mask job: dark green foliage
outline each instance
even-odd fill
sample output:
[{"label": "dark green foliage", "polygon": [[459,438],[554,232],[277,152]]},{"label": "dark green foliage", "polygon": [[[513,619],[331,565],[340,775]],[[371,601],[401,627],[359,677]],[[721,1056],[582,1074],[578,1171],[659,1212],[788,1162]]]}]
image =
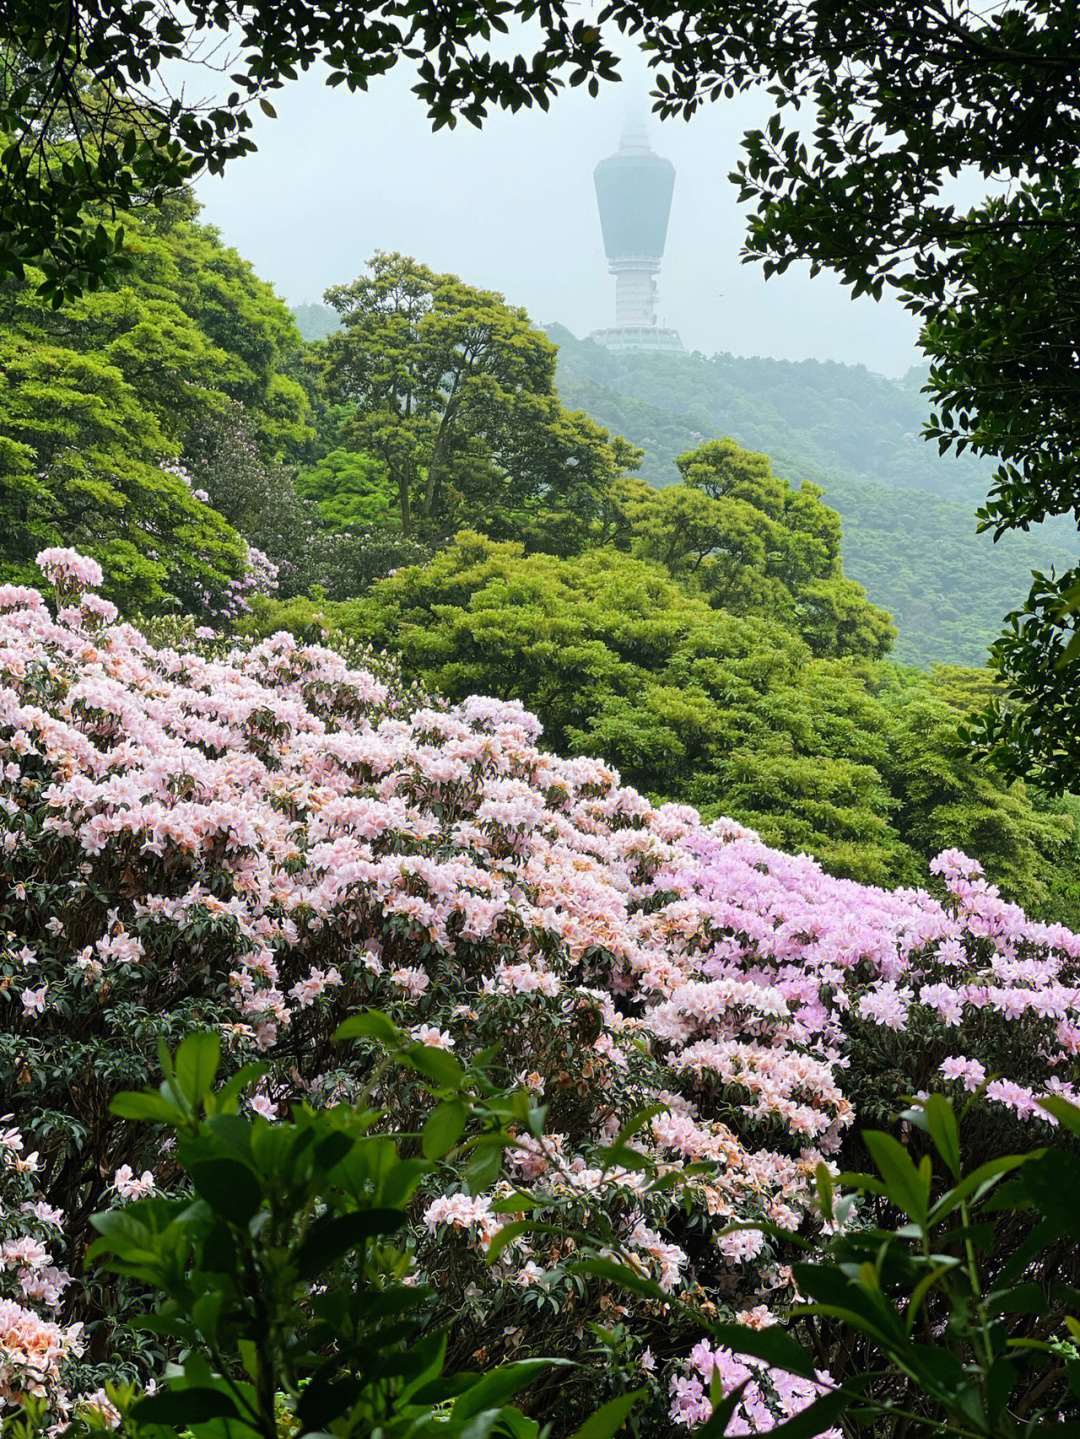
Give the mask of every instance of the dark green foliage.
[{"label": "dark green foliage", "polygon": [[[163,1046],[164,1079],[158,1088],[117,1094],[109,1109],[121,1121],[150,1123],[170,1131],[190,1194],[144,1200],[93,1217],[99,1237],[87,1256],[154,1295],[154,1310],[133,1321],[161,1336],[181,1361],[153,1396],[112,1390],[135,1432],[156,1436],[193,1430],[206,1439],[278,1439],[286,1423],[289,1433],[453,1439],[482,1433],[496,1439],[536,1439],[540,1427],[506,1402],[551,1371],[552,1360],[534,1359],[470,1374],[444,1375],[447,1333],[430,1327],[432,1291],[407,1284],[409,1204],[418,1187],[450,1149],[465,1181],[491,1183],[514,1124],[539,1134],[541,1117],[525,1091],[503,1092],[449,1055],[412,1041],[385,1016],[367,1011],[342,1024],[337,1037],[361,1040],[368,1052],[371,1092],[391,1066],[413,1072],[438,1101],[424,1130],[423,1158],[401,1154],[407,1137],[387,1132],[382,1111],[361,1103],[316,1112],[301,1104],[280,1124],[238,1110],[240,1099],[265,1070],[249,1065],[215,1089],[221,1038],[208,1030],[188,1036],[172,1057]],[[609,1439],[632,1405],[624,1404],[618,1417],[587,1432]],[[32,1400],[20,1429],[27,1438],[35,1429],[36,1408]],[[451,1109],[460,1119],[450,1128],[432,1122]],[[83,1418],[74,1432],[94,1427]]]},{"label": "dark green foliage", "polygon": [[[931,383],[937,406],[934,429],[943,446],[966,447],[998,460],[988,500],[980,513],[983,529],[1010,537],[1051,515],[1080,520],[1080,432],[1075,337],[1080,318],[1080,209],[1074,172],[1047,177],[988,204],[980,216],[981,224],[957,258],[959,293],[955,302],[927,325],[923,343],[933,360]],[[1080,788],[1080,765],[1077,761],[1077,613],[1080,603],[1077,569],[1070,563],[1054,573],[1037,572],[1025,605],[1013,607],[990,661],[1002,682],[1005,698],[985,712],[973,732],[978,747],[1010,774],[1026,775],[1059,791]]]},{"label": "dark green foliage", "polygon": [[[824,1365],[836,1378],[818,1401],[790,1424],[790,1434],[811,1435],[840,1420],[847,1431],[874,1433],[888,1439],[910,1432],[941,1432],[962,1439],[1013,1439],[1058,1431],[1073,1432],[1080,1416],[1080,1326],[1075,1319],[1077,1214],[1074,1198],[1080,1172],[1074,1137],[1080,1134],[1080,1111],[1058,1096],[1043,1101],[1066,1137],[1049,1148],[968,1160],[968,1137],[982,1116],[979,1096],[958,1116],[947,1098],[932,1093],[905,1111],[906,1143],[883,1131],[865,1131],[861,1137],[876,1172],[831,1175],[824,1164],[817,1169],[821,1214],[838,1226],[822,1257],[793,1265],[794,1279],[806,1300],[791,1316],[788,1332],[770,1329],[741,1341],[736,1325],[723,1326],[722,1340],[736,1351],[760,1356],[777,1368],[805,1375]],[[812,1345],[814,1355],[791,1340],[793,1333]]]},{"label": "dark green foliage", "polygon": [[[1024,607],[1008,616],[1006,629],[993,645],[992,664],[1001,686],[999,696],[965,728],[965,738],[999,770],[1010,777],[1027,776],[1058,794],[1080,785],[1080,771],[1077,766],[1077,737],[1080,732],[1080,656],[1077,652],[1075,616],[1065,610],[1061,583],[1051,576],[1036,575]],[[1076,591],[1077,575],[1075,571],[1063,578]]]},{"label": "dark green foliage", "polygon": [[162,462],[179,447],[163,428],[162,417],[144,402],[105,348],[83,353],[71,346],[50,343],[43,335],[9,333],[0,344],[0,516],[4,537],[0,577],[22,583],[36,582],[35,554],[47,546],[73,544],[101,561],[107,572],[105,593],[123,605],[148,610],[180,606],[201,609],[201,592],[220,597],[244,568],[243,540],[222,518],[193,495],[176,468]]},{"label": "dark green foliage", "polygon": [[[673,483],[672,464],[679,453],[719,434],[733,434],[742,445],[769,453],[776,460],[813,474],[838,471],[857,479],[975,502],[985,494],[990,467],[968,454],[941,459],[920,435],[927,416],[926,369],[914,369],[902,380],[892,380],[859,366],[809,360],[798,362],[721,353],[678,356],[614,354],[590,340],[580,340],[557,324],[546,331],[559,348],[558,384],[567,401],[589,409],[586,386],[596,386],[605,403],[626,405],[627,429],[649,442],[642,473],[655,484]],[[643,421],[648,425],[641,437],[636,434]]]}]

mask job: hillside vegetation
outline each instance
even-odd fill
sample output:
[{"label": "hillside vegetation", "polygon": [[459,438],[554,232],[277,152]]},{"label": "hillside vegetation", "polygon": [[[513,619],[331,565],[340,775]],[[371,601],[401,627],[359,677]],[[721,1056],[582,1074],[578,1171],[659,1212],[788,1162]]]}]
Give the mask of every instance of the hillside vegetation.
[{"label": "hillside vegetation", "polygon": [[974,510],[987,494],[992,466],[968,456],[942,458],[919,436],[929,411],[919,370],[896,382],[857,367],[811,361],[795,362],[731,356],[622,356],[553,325],[547,333],[559,345],[558,384],[563,401],[644,449],[641,475],[659,487],[677,482],[676,456],[710,438],[730,435],[742,445],[769,453],[779,473],[817,483],[842,517],[844,573],[865,586],[872,600],[890,611],[898,627],[895,657],[924,667],[933,663],[982,664],[1003,614],[1024,600],[1032,570],[1065,569],[1075,562],[1075,534],[1066,525],[1007,536],[996,544],[975,532]]}]

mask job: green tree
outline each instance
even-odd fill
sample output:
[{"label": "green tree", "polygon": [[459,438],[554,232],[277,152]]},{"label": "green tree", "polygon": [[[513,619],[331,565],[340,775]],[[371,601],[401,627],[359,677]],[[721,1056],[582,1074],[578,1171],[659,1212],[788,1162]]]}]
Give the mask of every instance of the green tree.
[{"label": "green tree", "polygon": [[977,530],[971,518],[992,481],[992,464],[968,451],[941,456],[918,438],[928,408],[921,391],[930,366],[918,367],[901,380],[886,379],[854,365],[731,356],[616,355],[588,340],[578,341],[562,327],[548,328],[559,347],[557,385],[565,405],[584,408],[598,423],[638,443],[645,453],[639,474],[659,488],[677,481],[676,458],[709,436],[729,434],[749,450],[768,450],[776,474],[812,481],[842,518],[844,575],[863,585],[874,602],[888,610],[899,630],[893,653],[904,662],[927,668],[934,662],[981,665],[1005,615],[1023,599],[1033,570],[1061,575],[1076,566],[1077,528],[1066,518],[994,538]]},{"label": "green tree", "polygon": [[370,262],[370,275],[327,291],[327,299],[341,316],[342,328],[326,344],[327,388],[332,399],[356,407],[344,430],[353,446],[380,459],[395,484],[401,533],[440,538],[469,523],[501,536],[531,531],[538,548],[548,534],[580,544],[596,516],[601,496],[616,476],[618,461],[605,433],[583,414],[564,411],[554,391],[555,348],[542,332],[532,328],[524,311],[507,306],[500,294],[474,289],[401,255],[379,253]]},{"label": "green tree", "polygon": [[154,415],[142,405],[120,369],[105,356],[85,354],[11,334],[0,341],[0,521],[4,535],[0,577],[25,584],[36,580],[35,554],[45,546],[74,544],[99,559],[108,574],[104,592],[123,606],[151,610],[178,605],[198,611],[244,572],[245,550],[240,536],[214,510],[197,498],[168,458],[176,449]]},{"label": "green tree", "polygon": [[[744,7],[734,1],[710,6],[695,23],[675,27],[668,12],[646,18],[641,34],[658,69],[661,114],[690,113],[703,101],[766,83],[778,108],[765,127],[744,137],[745,156],[736,173],[741,198],[754,204],[745,253],[774,275],[798,259],[835,272],[856,294],[893,288],[924,323],[922,343],[933,363],[929,385],[936,409],[926,432],[944,448],[971,449],[998,462],[980,524],[998,536],[1058,514],[1080,521],[1076,341],[1080,326],[1080,9],[1075,0],[1017,0],[1005,6],[896,0],[869,7],[845,0],[824,5],[797,0],[764,0],[747,28]],[[1061,787],[1080,784],[1080,764],[1061,762],[1063,748],[1076,749],[1076,725],[1045,727],[1046,708],[1059,719],[1075,707],[1076,677],[1061,670],[1053,610],[1080,607],[1080,582],[1072,571],[1050,580],[1040,576],[1026,607],[995,647],[993,661],[1008,688],[1008,714],[994,706],[976,731],[977,742],[1009,769]],[[969,209],[951,199],[949,181],[963,172],[985,181],[989,199]],[[1068,657],[1080,657],[1080,635]]]},{"label": "green tree", "polygon": [[181,194],[130,231],[125,245],[130,266],[116,287],[98,289],[55,311],[39,295],[32,275],[0,286],[0,327],[4,356],[0,386],[0,424],[6,441],[0,454],[0,518],[4,531],[0,571],[8,579],[34,579],[33,557],[44,545],[77,544],[104,564],[109,595],[125,609],[220,611],[246,568],[245,539],[270,528],[268,517],[255,515],[257,489],[224,517],[198,496],[210,451],[222,449],[224,431],[240,435],[233,446],[244,474],[276,465],[278,456],[303,453],[311,438],[307,392],[292,370],[302,349],[287,309],[236,254],[220,245],[214,232],[196,223],[192,199]]},{"label": "green tree", "polygon": [[713,606],[736,612],[769,615],[797,628],[816,654],[881,656],[889,648],[896,633],[887,614],[868,603],[862,587],[844,578],[840,568],[840,516],[820,502],[821,489],[805,483],[797,491],[772,474],[769,457],[744,450],[731,439],[707,442],[675,461],[684,484],[640,494],[632,544],[635,553],[660,560],[671,573],[707,598]]},{"label": "green tree", "polygon": [[351,527],[393,526],[397,517],[391,514],[395,499],[385,467],[370,455],[338,448],[320,457],[314,466],[301,472],[296,478],[296,490],[299,495],[315,504],[322,522],[329,527],[340,530]]},{"label": "green tree", "polygon": [[990,672],[937,666],[928,679],[908,677],[888,698],[890,743],[885,775],[900,804],[894,820],[907,841],[922,854],[932,856],[951,846],[973,855],[992,855],[993,878],[1012,896],[1023,894],[1028,909],[1064,922],[1076,911],[1075,887],[1078,870],[1078,830],[1074,806],[1044,800],[1021,783],[1009,784],[985,766],[973,764],[958,742],[958,731],[965,716],[977,705],[985,705],[995,692]]}]

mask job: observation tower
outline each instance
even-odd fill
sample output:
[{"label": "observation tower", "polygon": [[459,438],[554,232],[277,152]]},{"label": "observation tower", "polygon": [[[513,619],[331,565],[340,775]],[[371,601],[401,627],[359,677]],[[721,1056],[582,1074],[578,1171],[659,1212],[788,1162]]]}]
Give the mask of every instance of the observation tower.
[{"label": "observation tower", "polygon": [[609,270],[616,276],[615,327],[593,332],[590,338],[615,352],[685,353],[677,331],[658,327],[656,311],[657,288],[655,278],[660,268],[666,237],[675,176],[673,163],[653,153],[643,121],[627,120],[617,153],[599,162],[593,173]]}]

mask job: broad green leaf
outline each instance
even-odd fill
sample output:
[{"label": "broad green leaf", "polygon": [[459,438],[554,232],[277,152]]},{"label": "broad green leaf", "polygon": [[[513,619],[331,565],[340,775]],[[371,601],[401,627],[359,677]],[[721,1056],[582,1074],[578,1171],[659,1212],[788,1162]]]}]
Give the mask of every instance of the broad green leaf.
[{"label": "broad green leaf", "polygon": [[573,1434],[569,1439],[611,1439],[623,1426],[628,1416],[635,1406],[647,1397],[648,1390],[644,1388],[638,1390],[622,1394],[604,1404],[589,1417]]},{"label": "broad green leaf", "polygon": [[503,1365],[488,1372],[454,1401],[452,1412],[452,1422],[461,1423],[487,1409],[498,1409],[512,1396],[538,1379],[548,1374],[553,1366],[560,1362],[547,1359],[534,1359]]},{"label": "broad green leaf", "polygon": [[176,1080],[193,1108],[197,1108],[211,1090],[220,1060],[221,1038],[217,1032],[204,1031],[188,1035],[181,1044],[175,1056],[175,1070]]},{"label": "broad green leaf", "polygon": [[206,1095],[204,1102],[208,1114],[234,1113],[237,1099],[248,1085],[256,1082],[269,1072],[269,1066],[263,1064],[253,1063],[244,1066],[211,1094]]},{"label": "broad green leaf", "polygon": [[342,1215],[324,1215],[314,1221],[303,1242],[293,1256],[300,1279],[313,1279],[350,1250],[370,1239],[398,1232],[407,1222],[407,1213],[396,1209],[375,1208]]},{"label": "broad green leaf", "polygon": [[942,1160],[954,1177],[959,1178],[961,1170],[961,1158],[959,1130],[954,1112],[948,1100],[940,1094],[931,1094],[922,1107],[929,1134]]},{"label": "broad green leaf", "polygon": [[189,1173],[197,1192],[215,1212],[228,1222],[239,1227],[246,1226],[262,1203],[262,1188],[254,1171],[245,1164],[230,1158],[216,1158],[195,1162],[189,1166]]},{"label": "broad green leaf", "polygon": [[[1066,1129],[1076,1136],[1080,1136],[1080,1106],[1075,1105],[1057,1095],[1048,1095],[1037,1100],[1038,1104],[1055,1118]],[[1080,631],[1076,640],[1080,643]]]},{"label": "broad green leaf", "polygon": [[502,1141],[486,1141],[474,1149],[466,1167],[465,1176],[471,1194],[477,1194],[489,1188],[498,1178],[502,1164]]},{"label": "broad green leaf", "polygon": [[184,1111],[168,1101],[159,1093],[151,1091],[122,1091],[115,1096],[109,1106],[110,1112],[121,1118],[159,1123],[173,1124],[183,1121],[185,1117]]},{"label": "broad green leaf", "polygon": [[402,1057],[406,1063],[441,1087],[460,1090],[464,1079],[464,1072],[460,1063],[455,1057],[444,1050],[421,1043],[414,1043],[402,1051]]},{"label": "broad green leaf", "polygon": [[975,1203],[1007,1174],[1027,1163],[1033,1155],[1008,1155],[985,1163],[967,1175],[955,1186],[940,1197],[929,1213],[928,1223],[933,1226],[956,1209],[965,1200],[971,1197]]},{"label": "broad green leaf", "polygon": [[333,1037],[337,1041],[359,1038],[375,1038],[388,1046],[395,1047],[402,1041],[403,1033],[387,1016],[376,1010],[369,1009],[349,1017],[338,1027]]},{"label": "broad green leaf", "polygon": [[181,1389],[170,1388],[139,1400],[131,1413],[139,1425],[165,1425],[179,1430],[215,1419],[240,1419],[241,1415],[233,1399],[227,1393],[215,1388],[193,1387]]},{"label": "broad green leaf", "polygon": [[464,1104],[459,1100],[451,1100],[439,1104],[425,1122],[422,1133],[421,1146],[425,1158],[433,1160],[442,1158],[459,1140],[466,1126],[467,1113]]},{"label": "broad green leaf", "polygon": [[881,1131],[863,1131],[862,1137],[885,1181],[887,1197],[919,1224],[925,1224],[929,1205],[930,1182],[928,1177],[918,1171],[906,1149],[892,1136]]},{"label": "broad green leaf", "polygon": [[833,1183],[831,1173],[826,1163],[822,1162],[817,1165],[815,1177],[820,1210],[825,1220],[832,1220],[833,1214]]},{"label": "broad green leaf", "polygon": [[1041,1315],[1047,1313],[1048,1305],[1046,1295],[1040,1285],[1029,1282],[987,1294],[984,1300],[984,1307],[989,1314],[1015,1313],[1034,1315]]}]

